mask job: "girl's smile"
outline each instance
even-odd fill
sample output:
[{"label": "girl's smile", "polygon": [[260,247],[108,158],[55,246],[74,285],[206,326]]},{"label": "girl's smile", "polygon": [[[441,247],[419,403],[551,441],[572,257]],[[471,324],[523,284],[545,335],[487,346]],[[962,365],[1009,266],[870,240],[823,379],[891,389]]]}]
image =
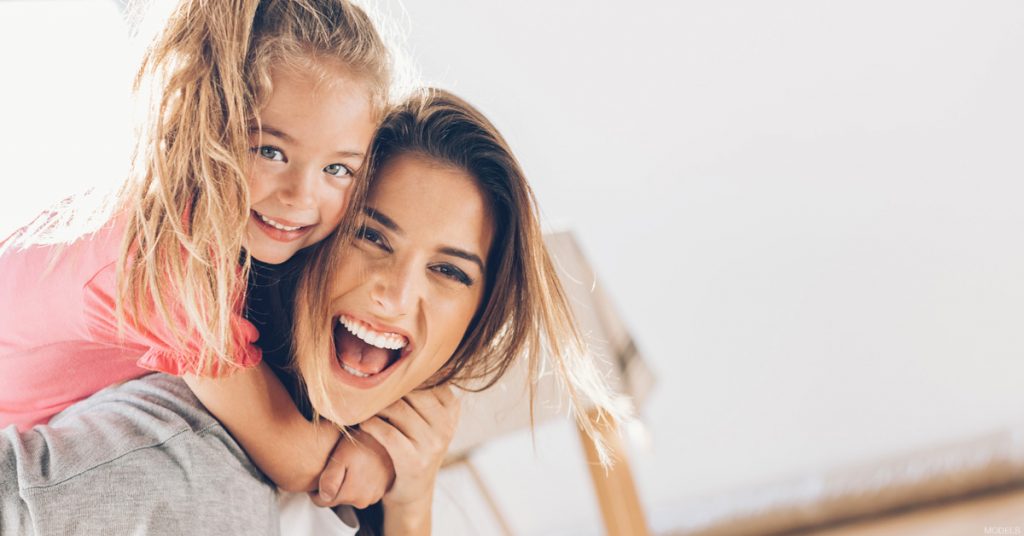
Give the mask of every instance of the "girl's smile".
[{"label": "girl's smile", "polygon": [[300,225],[296,225],[287,220],[270,218],[252,209],[251,214],[251,218],[266,235],[273,240],[281,242],[291,242],[300,239],[313,229],[316,224]]}]

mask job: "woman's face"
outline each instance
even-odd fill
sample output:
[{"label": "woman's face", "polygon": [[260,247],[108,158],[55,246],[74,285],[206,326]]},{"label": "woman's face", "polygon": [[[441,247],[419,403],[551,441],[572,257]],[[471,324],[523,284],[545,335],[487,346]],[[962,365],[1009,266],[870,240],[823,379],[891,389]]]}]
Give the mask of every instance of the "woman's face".
[{"label": "woman's face", "polygon": [[393,158],[378,171],[355,241],[344,253],[330,287],[331,326],[334,342],[332,355],[297,355],[299,367],[305,377],[313,366],[311,359],[330,359],[325,394],[311,388],[310,399],[320,414],[339,425],[351,425],[364,421],[424,383],[454,354],[482,300],[486,258],[492,241],[493,225],[484,199],[473,178],[466,173],[419,155],[401,155]]}]

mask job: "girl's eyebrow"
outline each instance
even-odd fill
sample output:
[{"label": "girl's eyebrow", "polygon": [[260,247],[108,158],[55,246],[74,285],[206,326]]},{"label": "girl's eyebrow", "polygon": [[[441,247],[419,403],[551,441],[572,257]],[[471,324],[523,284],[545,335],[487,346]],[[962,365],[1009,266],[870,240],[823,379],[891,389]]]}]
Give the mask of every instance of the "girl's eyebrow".
[{"label": "girl's eyebrow", "polygon": [[[249,133],[254,134],[260,132],[272,135],[279,138],[288,143],[295,143],[294,138],[285,132],[272,126],[271,126],[264,123],[258,126],[253,126],[249,128]],[[365,156],[364,152],[353,150],[338,150],[333,154],[342,157],[352,157],[361,158]]]},{"label": "girl's eyebrow", "polygon": [[272,135],[290,143],[294,143],[294,139],[288,134],[283,131],[263,123],[258,126],[252,126],[249,130],[250,134],[260,132]]}]

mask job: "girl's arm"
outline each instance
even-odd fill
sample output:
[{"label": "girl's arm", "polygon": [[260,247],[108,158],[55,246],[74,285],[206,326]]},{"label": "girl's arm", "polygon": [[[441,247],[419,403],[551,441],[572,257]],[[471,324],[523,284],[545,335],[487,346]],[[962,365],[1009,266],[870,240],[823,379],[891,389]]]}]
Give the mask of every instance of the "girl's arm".
[{"label": "girl's arm", "polygon": [[287,491],[311,491],[317,488],[317,482],[329,456],[339,439],[340,433],[334,425],[327,421],[311,422],[305,419],[281,382],[264,362],[257,366],[240,370],[223,377],[211,378],[185,374],[183,378],[197,397],[226,428],[260,469],[279,487]]},{"label": "girl's arm", "polygon": [[331,507],[345,503],[363,510],[379,501],[391,486],[394,479],[394,468],[386,451],[373,437],[358,429],[352,429],[349,437],[341,438],[319,478],[318,493],[311,498],[315,504],[322,507]]},{"label": "girl's arm", "polygon": [[[312,424],[304,418],[280,381],[266,364],[260,362],[262,353],[254,343],[260,337],[257,328],[239,315],[232,317],[235,346],[241,351],[234,357],[242,367],[227,375],[223,366],[215,369],[223,374],[216,377],[199,377],[195,372],[202,369],[198,360],[203,340],[187,328],[190,324],[179,303],[170,304],[170,323],[157,313],[139,319],[129,318],[121,325],[117,320],[117,262],[107,262],[82,288],[85,322],[84,329],[91,339],[99,342],[125,344],[128,349],[146,348],[137,364],[143,368],[182,377],[209,412],[221,422],[259,468],[278,486],[288,491],[306,491],[315,489],[318,476],[340,434],[330,423]],[[97,254],[116,252],[121,234],[119,222],[102,236],[104,241],[95,247]],[[185,326],[183,342],[168,325]]]},{"label": "girl's arm", "polygon": [[427,535],[431,533],[431,514],[435,480],[457,425],[461,405],[448,385],[428,390],[412,392],[360,425],[361,430],[374,437],[387,451],[393,462],[396,476],[393,486],[383,497],[384,520],[384,534]]}]

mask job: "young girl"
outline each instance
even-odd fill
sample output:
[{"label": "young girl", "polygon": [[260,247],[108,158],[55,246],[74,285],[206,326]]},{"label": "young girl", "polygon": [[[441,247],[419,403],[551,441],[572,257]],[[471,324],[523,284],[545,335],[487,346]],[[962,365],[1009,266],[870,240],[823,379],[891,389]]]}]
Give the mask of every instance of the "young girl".
[{"label": "young girl", "polygon": [[[300,251],[333,233],[351,199],[359,200],[365,187],[357,179],[372,133],[386,106],[389,77],[388,52],[365,12],[343,0],[242,0],[216,3],[186,0],[178,6],[144,61],[138,80],[152,80],[157,90],[148,131],[138,144],[137,171],[121,191],[113,214],[102,229],[65,244],[48,241],[66,215],[50,213],[5,241],[0,263],[0,371],[0,424],[29,428],[104,387],[157,370],[184,377],[201,401],[228,427],[259,467],[281,487],[292,490],[311,490],[340,434],[336,428],[309,423],[297,410],[271,367],[287,367],[277,348],[267,350],[278,362],[262,364],[257,329],[246,319],[245,296],[251,261],[272,272],[277,264],[285,274],[301,261]],[[387,486],[386,456],[357,463],[362,470],[382,469],[373,484],[364,484],[361,502],[369,502]],[[337,457],[355,455],[342,442]]]}]

